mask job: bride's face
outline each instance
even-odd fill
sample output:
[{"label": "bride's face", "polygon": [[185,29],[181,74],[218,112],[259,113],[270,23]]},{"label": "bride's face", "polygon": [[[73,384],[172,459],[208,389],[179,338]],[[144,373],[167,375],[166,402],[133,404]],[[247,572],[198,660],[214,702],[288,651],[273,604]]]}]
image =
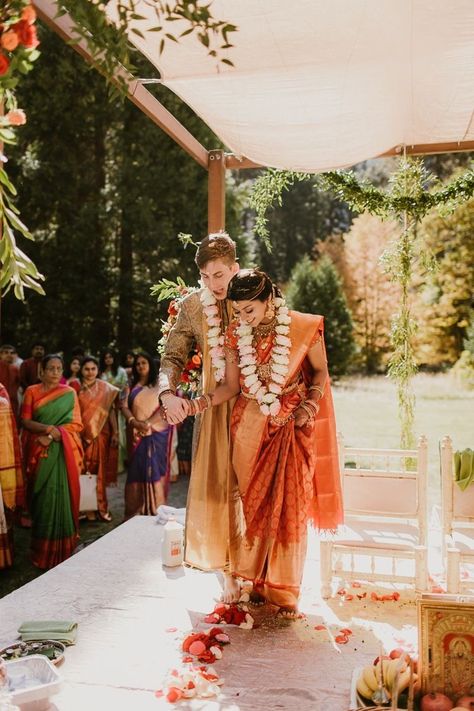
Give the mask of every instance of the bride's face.
[{"label": "bride's face", "polygon": [[242,325],[247,325],[253,327],[258,326],[265,318],[265,314],[267,307],[267,300],[263,301],[257,299],[253,300],[235,301],[232,304],[235,315],[239,318]]}]

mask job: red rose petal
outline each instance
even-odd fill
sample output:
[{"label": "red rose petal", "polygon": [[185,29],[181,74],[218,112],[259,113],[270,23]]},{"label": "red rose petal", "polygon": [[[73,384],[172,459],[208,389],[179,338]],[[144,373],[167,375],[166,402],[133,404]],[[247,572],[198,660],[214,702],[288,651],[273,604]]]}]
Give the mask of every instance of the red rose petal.
[{"label": "red rose petal", "polygon": [[170,627],[165,630],[168,633],[173,633],[177,631],[177,628],[175,627]]},{"label": "red rose petal", "polygon": [[372,592],[370,596],[370,599],[373,601],[377,601],[379,600],[379,596],[374,592]]},{"label": "red rose petal", "polygon": [[160,698],[163,697],[164,693],[162,689],[161,689],[154,691],[154,695],[156,698]]},{"label": "red rose petal", "polygon": [[352,588],[361,588],[361,583],[357,581],[353,581],[351,585]]},{"label": "red rose petal", "polygon": [[352,601],[354,599],[354,595],[350,594],[346,594],[344,599],[347,601]]},{"label": "red rose petal", "polygon": [[361,594],[357,594],[357,598],[360,600],[361,600],[367,597],[367,592],[365,592]]},{"label": "red rose petal", "polygon": [[184,663],[190,663],[194,661],[194,659],[192,656],[186,655],[187,656],[183,656],[182,661]]},{"label": "red rose petal", "polygon": [[394,601],[398,601],[400,597],[400,593],[396,591],[393,594],[392,592],[392,597]]},{"label": "red rose petal", "polygon": [[209,624],[214,624],[217,622],[219,622],[219,617],[217,614],[213,613],[209,614],[210,615],[205,616],[204,621]]},{"label": "red rose petal", "polygon": [[326,626],[321,624],[315,626],[314,629],[318,631],[326,630]]},{"label": "red rose petal", "polygon": [[348,636],[352,635],[353,633],[351,629],[347,628],[344,628],[340,630],[340,633],[345,635]]},{"label": "red rose petal", "polygon": [[170,687],[166,699],[167,697],[168,702],[173,703],[174,703],[182,698],[183,694],[181,690],[175,687]]},{"label": "red rose petal", "polygon": [[337,591],[337,595],[342,595],[340,596],[346,595],[346,590],[345,588],[341,588]]},{"label": "red rose petal", "polygon": [[335,637],[335,642],[338,644],[347,644],[349,640],[349,638],[345,635],[339,635]]}]

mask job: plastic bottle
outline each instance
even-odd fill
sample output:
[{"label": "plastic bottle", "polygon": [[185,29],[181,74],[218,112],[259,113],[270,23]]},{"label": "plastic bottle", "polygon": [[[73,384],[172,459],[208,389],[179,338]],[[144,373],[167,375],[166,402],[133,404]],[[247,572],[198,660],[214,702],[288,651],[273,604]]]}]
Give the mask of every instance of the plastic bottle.
[{"label": "plastic bottle", "polygon": [[176,519],[172,515],[164,526],[164,532],[162,546],[162,559],[163,565],[171,567],[182,565],[183,559],[183,526],[175,520]]}]

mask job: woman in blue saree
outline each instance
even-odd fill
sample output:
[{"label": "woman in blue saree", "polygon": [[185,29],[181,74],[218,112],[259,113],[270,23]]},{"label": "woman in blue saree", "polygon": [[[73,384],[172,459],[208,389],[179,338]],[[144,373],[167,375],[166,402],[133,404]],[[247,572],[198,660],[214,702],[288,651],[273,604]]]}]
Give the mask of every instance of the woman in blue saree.
[{"label": "woman in blue saree", "polygon": [[132,386],[127,402],[121,407],[129,427],[133,429],[133,442],[129,458],[127,478],[125,489],[125,518],[127,519],[135,515],[156,515],[158,506],[165,503],[168,489],[171,434],[172,429],[163,418],[158,399],[157,369],[152,357],[145,352],[136,354],[132,368]]}]

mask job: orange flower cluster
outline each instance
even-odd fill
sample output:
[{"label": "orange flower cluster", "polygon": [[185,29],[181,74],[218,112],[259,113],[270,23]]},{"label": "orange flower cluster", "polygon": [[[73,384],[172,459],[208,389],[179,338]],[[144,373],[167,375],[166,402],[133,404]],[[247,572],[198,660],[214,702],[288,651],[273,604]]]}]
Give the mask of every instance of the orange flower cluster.
[{"label": "orange flower cluster", "polygon": [[7,3],[0,17],[0,76],[6,75],[9,70],[11,62],[11,54],[19,48],[32,49],[36,48],[39,43],[34,25],[36,18],[36,14],[32,5],[28,4],[21,10],[20,19],[12,24],[9,20],[13,17],[17,17],[19,13],[15,6],[19,3]]}]

